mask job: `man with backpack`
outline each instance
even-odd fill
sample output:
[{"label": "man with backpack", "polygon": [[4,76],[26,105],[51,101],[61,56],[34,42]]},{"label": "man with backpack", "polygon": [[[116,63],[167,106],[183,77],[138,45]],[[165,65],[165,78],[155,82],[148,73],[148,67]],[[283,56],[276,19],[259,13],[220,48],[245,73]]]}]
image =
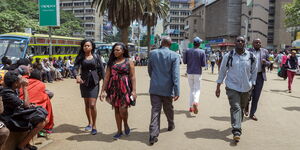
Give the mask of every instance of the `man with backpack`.
[{"label": "man with backpack", "polygon": [[220,87],[225,78],[226,89],[226,93],[228,97],[230,106],[231,122],[232,128],[233,138],[237,143],[240,139],[241,133],[242,133],[241,124],[243,117],[243,111],[247,104],[251,89],[252,89],[255,84],[257,72],[256,61],[256,57],[250,52],[245,49],[245,41],[244,37],[240,36],[241,37],[236,38],[235,49],[225,54],[222,61],[220,70],[217,82],[217,87],[215,93],[218,98],[221,92]]},{"label": "man with backpack", "polygon": [[[266,66],[267,68],[270,64],[269,58],[269,54],[267,49],[261,48],[261,40],[257,38],[258,39],[254,39],[252,44],[254,48],[250,48],[249,51],[253,53],[256,56],[257,60],[257,75],[256,82],[252,91],[251,94],[250,98],[251,102],[251,106],[249,118],[255,121],[257,121],[258,120],[255,115],[254,115],[257,109],[258,102],[260,97],[264,82],[265,81],[267,80],[266,73]],[[249,106],[248,104],[247,107],[245,109],[245,115],[248,116]]]}]

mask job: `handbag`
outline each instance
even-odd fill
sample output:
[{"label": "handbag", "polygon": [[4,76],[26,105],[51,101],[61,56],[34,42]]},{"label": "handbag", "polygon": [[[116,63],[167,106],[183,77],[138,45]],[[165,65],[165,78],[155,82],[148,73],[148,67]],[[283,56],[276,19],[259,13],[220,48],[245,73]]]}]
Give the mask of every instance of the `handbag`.
[{"label": "handbag", "polygon": [[48,114],[48,113],[44,108],[40,106],[36,106],[36,107],[33,106],[28,108],[18,107],[11,116],[10,121],[9,119],[9,124],[11,124],[13,128],[11,129],[12,131],[21,132],[33,129],[38,123],[45,121]]}]

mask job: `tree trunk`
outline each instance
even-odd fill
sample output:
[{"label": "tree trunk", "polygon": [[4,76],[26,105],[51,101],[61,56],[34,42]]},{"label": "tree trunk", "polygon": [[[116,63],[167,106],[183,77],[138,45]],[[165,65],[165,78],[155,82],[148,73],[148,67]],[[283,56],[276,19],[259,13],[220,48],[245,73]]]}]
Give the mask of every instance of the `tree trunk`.
[{"label": "tree trunk", "polygon": [[119,29],[121,30],[121,38],[122,42],[126,45],[128,44],[128,27],[123,28]]},{"label": "tree trunk", "polygon": [[151,30],[151,26],[149,25],[147,25],[147,40],[148,52],[148,57],[151,49],[150,48],[150,45],[151,47],[150,42]]}]

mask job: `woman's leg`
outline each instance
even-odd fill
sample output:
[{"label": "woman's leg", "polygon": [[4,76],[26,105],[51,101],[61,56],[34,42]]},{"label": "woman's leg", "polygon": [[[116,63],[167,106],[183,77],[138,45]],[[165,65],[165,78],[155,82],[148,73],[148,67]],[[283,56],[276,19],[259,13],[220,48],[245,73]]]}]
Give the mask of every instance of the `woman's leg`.
[{"label": "woman's leg", "polygon": [[291,88],[295,74],[295,72],[291,72],[290,87],[290,91],[291,89]]},{"label": "woman's leg", "polygon": [[115,107],[115,116],[118,132],[118,133],[122,133],[122,120],[119,109],[118,107]]},{"label": "woman's leg", "polygon": [[287,69],[288,82],[288,90],[290,91],[291,90],[292,76],[292,72],[288,70]]},{"label": "woman's leg", "polygon": [[84,98],[85,106],[85,110],[88,121],[88,125],[91,126],[92,124],[92,120],[91,122],[92,118],[91,112],[89,107],[90,103],[89,105],[90,102],[88,98]]},{"label": "woman's leg", "polygon": [[92,129],[96,129],[96,120],[97,116],[96,101],[98,99],[94,98],[89,98],[89,107],[91,116],[92,128]]},{"label": "woman's leg", "polygon": [[46,124],[46,121],[42,121],[44,122],[39,122],[41,123],[37,124],[35,128],[29,132],[27,136],[23,139],[18,146],[20,148],[25,148],[28,143],[29,145],[30,140],[36,135],[37,135],[37,133],[43,129]]},{"label": "woman's leg", "polygon": [[126,107],[122,108],[121,106],[119,109],[119,110],[121,118],[123,121],[124,125],[124,129],[128,129],[127,130],[129,129],[128,122],[128,108]]}]

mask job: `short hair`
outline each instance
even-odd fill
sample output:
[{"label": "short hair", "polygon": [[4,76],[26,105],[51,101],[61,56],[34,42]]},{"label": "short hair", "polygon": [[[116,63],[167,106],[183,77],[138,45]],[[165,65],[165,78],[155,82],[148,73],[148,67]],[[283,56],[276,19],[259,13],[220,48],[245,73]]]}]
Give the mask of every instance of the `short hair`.
[{"label": "short hair", "polygon": [[24,65],[27,66],[30,64],[30,60],[26,58],[22,58],[18,60],[17,63],[18,66]]},{"label": "short hair", "polygon": [[31,73],[29,78],[40,80],[41,80],[42,76],[42,74],[40,70],[36,69],[34,69]]},{"label": "short hair", "polygon": [[4,77],[4,82],[7,87],[12,88],[13,84],[17,82],[19,79],[19,73],[12,71],[10,71],[6,73]]},{"label": "short hair", "polygon": [[170,37],[168,36],[163,36],[161,39],[162,43],[161,41],[161,45],[170,44],[172,43],[172,41]]}]

